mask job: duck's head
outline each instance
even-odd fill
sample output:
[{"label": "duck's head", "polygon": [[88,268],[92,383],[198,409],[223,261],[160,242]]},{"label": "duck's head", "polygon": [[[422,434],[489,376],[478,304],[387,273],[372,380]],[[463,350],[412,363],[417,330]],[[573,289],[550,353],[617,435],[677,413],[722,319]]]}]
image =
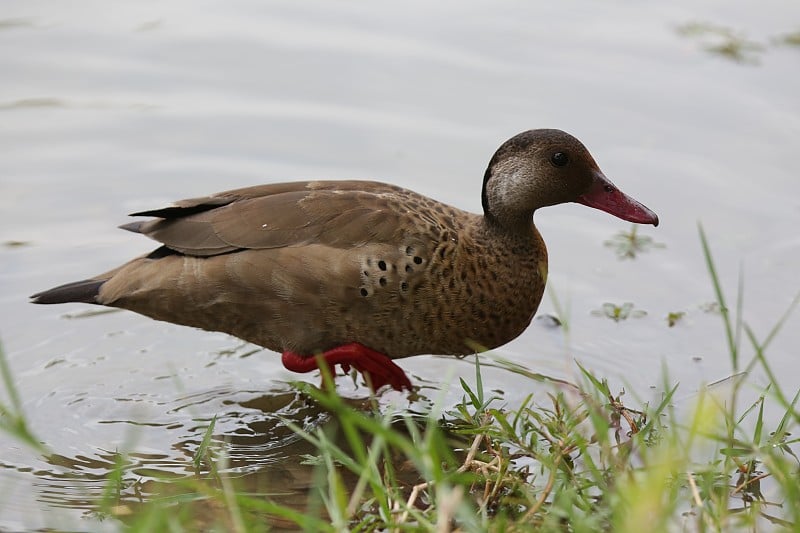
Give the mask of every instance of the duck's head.
[{"label": "duck's head", "polygon": [[541,207],[569,202],[576,202],[605,211],[627,221],[638,223],[658,225],[658,217],[654,212],[621,191],[604,175],[584,145],[576,138],[560,130],[552,129],[535,129],[518,134],[501,145],[492,158],[485,173],[482,196],[484,213],[487,218],[504,225],[529,224],[534,211]]}]

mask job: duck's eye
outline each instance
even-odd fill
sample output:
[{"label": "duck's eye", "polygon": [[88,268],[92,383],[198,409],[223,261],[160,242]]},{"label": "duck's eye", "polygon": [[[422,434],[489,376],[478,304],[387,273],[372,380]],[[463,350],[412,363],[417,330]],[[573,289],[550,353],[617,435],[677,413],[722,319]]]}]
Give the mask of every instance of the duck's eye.
[{"label": "duck's eye", "polygon": [[551,156],[550,160],[552,164],[558,167],[563,167],[569,162],[569,158],[567,154],[563,152],[556,152]]}]

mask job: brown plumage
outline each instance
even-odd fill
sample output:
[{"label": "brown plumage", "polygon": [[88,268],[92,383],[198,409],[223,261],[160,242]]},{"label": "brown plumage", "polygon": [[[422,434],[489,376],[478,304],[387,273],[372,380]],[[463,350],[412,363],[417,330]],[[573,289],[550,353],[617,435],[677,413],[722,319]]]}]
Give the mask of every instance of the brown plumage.
[{"label": "brown plumage", "polygon": [[580,141],[560,130],[532,130],[513,137],[499,148],[486,170],[482,196],[484,215],[471,214],[398,186],[366,181],[313,181],[256,186],[178,202],[170,207],[133,214],[158,218],[122,226],[162,243],[157,250],[89,280],[68,284],[32,296],[35,303],[85,302],[128,309],[160,320],[228,333],[283,354],[286,367],[297,371],[316,369],[315,353],[321,353],[330,365],[353,366],[369,375],[376,389],[387,382],[396,388],[411,388],[403,372],[389,360],[420,354],[469,354],[480,348],[495,348],[515,338],[529,325],[541,299],[547,275],[547,250],[531,218],[538,207],[573,201],[599,208],[633,222],[658,224],[656,215],[619,191],[604,176]]}]

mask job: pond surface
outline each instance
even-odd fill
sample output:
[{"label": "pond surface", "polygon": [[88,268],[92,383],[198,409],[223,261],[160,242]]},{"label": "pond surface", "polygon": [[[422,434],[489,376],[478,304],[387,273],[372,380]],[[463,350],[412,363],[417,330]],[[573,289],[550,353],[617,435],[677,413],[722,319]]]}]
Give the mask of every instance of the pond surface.
[{"label": "pond surface", "polygon": [[[643,401],[657,396],[666,371],[684,401],[705,384],[731,375],[731,366],[719,315],[708,308],[714,297],[698,239],[698,221],[705,227],[731,305],[743,270],[744,318],[763,339],[800,289],[800,164],[800,48],[782,39],[799,28],[800,4],[776,0],[767,1],[504,3],[273,2],[205,3],[46,3],[7,0],[0,11],[0,213],[0,336],[32,430],[56,455],[47,460],[6,435],[0,435],[0,528],[116,529],[116,523],[93,520],[91,499],[101,493],[118,451],[130,452],[129,488],[139,490],[153,473],[186,475],[207,423],[217,415],[216,438],[226,440],[231,470],[259,487],[278,487],[302,495],[312,484],[298,457],[309,450],[280,421],[279,415],[312,425],[320,418],[285,382],[299,378],[283,369],[277,356],[227,336],[152,321],[129,312],[98,313],[84,305],[32,306],[26,298],[37,291],[102,272],[154,247],[147,239],[116,229],[130,212],[231,188],[296,179],[380,178],[473,211],[480,211],[480,189],[484,168],[499,143],[522,130],[540,127],[562,128],[583,140],[610,180],[660,214],[661,226],[638,228],[637,236],[653,243],[631,260],[607,244],[632,226],[601,212],[570,204],[542,210],[535,218],[550,252],[550,280],[539,315],[555,314],[557,300],[569,325],[569,335],[541,320],[495,354],[556,378],[576,379],[578,361]],[[411,404],[400,392],[385,393],[382,402],[421,410],[445,388],[445,403],[459,399],[458,376],[472,377],[472,361],[423,356],[401,361],[424,398]],[[798,388],[799,315],[792,315],[767,354],[788,390]],[[483,381],[513,404],[534,390],[532,382],[501,368],[485,368]],[[341,377],[341,394],[361,399],[365,391]],[[756,390],[768,381],[757,371],[748,377]],[[627,320],[609,319],[629,301]],[[668,314],[686,313],[670,328]]]}]

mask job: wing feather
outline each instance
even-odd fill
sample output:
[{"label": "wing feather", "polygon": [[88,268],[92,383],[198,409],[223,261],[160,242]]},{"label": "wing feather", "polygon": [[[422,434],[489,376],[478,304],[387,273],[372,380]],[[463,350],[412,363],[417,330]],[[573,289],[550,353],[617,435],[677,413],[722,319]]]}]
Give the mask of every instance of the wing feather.
[{"label": "wing feather", "polygon": [[122,227],[145,235],[180,253],[197,256],[212,256],[243,249],[264,249],[297,246],[314,243],[343,248],[378,242],[390,243],[402,230],[402,221],[413,217],[402,203],[411,196],[423,199],[420,195],[398,187],[374,182],[302,182],[261,186],[224,192],[214,196],[179,201],[167,208],[141,212],[136,214],[161,217],[154,220],[128,224]]}]

